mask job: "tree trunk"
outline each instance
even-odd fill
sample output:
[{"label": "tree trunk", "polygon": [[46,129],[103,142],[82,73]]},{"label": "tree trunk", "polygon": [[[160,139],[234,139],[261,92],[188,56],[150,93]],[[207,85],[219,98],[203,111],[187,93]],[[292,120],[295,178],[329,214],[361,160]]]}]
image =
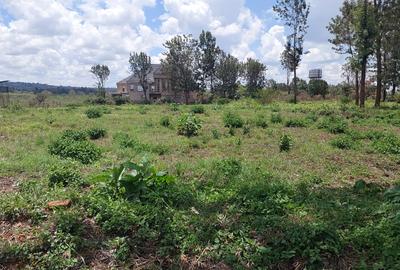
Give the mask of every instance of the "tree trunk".
[{"label": "tree trunk", "polygon": [[358,107],[360,98],[359,91],[359,86],[360,88],[359,81],[359,72],[358,69],[355,73],[355,103]]},{"label": "tree trunk", "polygon": [[382,94],[382,66],[381,47],[381,42],[380,38],[378,38],[377,45],[377,50],[376,54],[377,58],[377,84],[375,102],[375,107],[380,107],[380,103]]},{"label": "tree trunk", "polygon": [[396,92],[396,85],[397,84],[393,83],[392,90],[392,96],[394,96]]},{"label": "tree trunk", "polygon": [[386,83],[383,87],[382,100],[384,103],[386,101],[387,93],[387,86]]},{"label": "tree trunk", "polygon": [[361,108],[364,108],[365,106],[366,82],[366,76],[367,62],[367,58],[365,55],[362,59],[361,79],[360,94],[360,104],[359,104]]},{"label": "tree trunk", "polygon": [[295,67],[294,72],[294,85],[293,83],[294,89],[293,88],[294,94],[294,102],[296,105],[297,101],[297,73],[296,73],[297,71]]},{"label": "tree trunk", "polygon": [[289,96],[291,91],[290,86],[290,70],[287,70],[287,82],[288,94]]}]

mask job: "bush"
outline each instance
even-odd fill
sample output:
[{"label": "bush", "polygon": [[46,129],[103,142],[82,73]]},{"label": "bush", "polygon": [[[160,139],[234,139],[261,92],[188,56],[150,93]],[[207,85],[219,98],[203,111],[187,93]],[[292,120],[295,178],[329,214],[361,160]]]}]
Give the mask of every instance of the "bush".
[{"label": "bush", "polygon": [[170,106],[170,110],[174,112],[179,111],[179,105],[175,103],[171,103]]},{"label": "bush", "polygon": [[78,130],[68,130],[64,131],[61,137],[63,139],[69,139],[77,141],[83,141],[87,139],[87,132]]},{"label": "bush", "polygon": [[205,113],[205,110],[203,106],[200,105],[196,105],[191,108],[191,112],[195,114],[201,114]]},{"label": "bush", "polygon": [[162,116],[160,120],[160,125],[164,127],[170,127],[171,124],[169,116]]},{"label": "bush", "polygon": [[113,97],[113,98],[115,105],[119,106],[124,104],[129,103],[129,99],[127,97],[121,96],[117,96]]},{"label": "bush", "polygon": [[220,139],[221,135],[219,131],[216,129],[212,129],[212,135],[214,139]]},{"label": "bush", "polygon": [[259,127],[263,128],[264,129],[268,127],[268,124],[264,116],[262,115],[258,115],[255,121],[256,126]]},{"label": "bush", "polygon": [[285,134],[281,136],[279,146],[281,152],[283,152],[283,151],[287,152],[291,149],[293,144],[293,140],[289,135]]},{"label": "bush", "polygon": [[191,114],[183,114],[178,120],[177,128],[179,136],[180,135],[182,135],[188,137],[197,136],[202,126],[200,121],[195,115]]},{"label": "bush", "polygon": [[105,129],[99,128],[92,128],[87,131],[87,135],[88,134],[90,139],[92,140],[96,140],[105,137],[107,132],[106,131]]},{"label": "bush", "polygon": [[85,113],[89,119],[92,119],[99,118],[103,115],[103,111],[99,108],[89,108]]},{"label": "bush", "polygon": [[56,226],[57,231],[68,234],[72,235],[79,236],[83,233],[84,230],[83,225],[83,218],[81,213],[75,210],[76,211],[57,211],[54,218],[54,222]]},{"label": "bush", "polygon": [[290,120],[286,121],[285,126],[288,127],[305,127],[307,126],[307,122],[303,119],[288,119]]},{"label": "bush", "polygon": [[345,136],[340,136],[332,140],[331,143],[332,146],[337,148],[347,150],[356,148],[355,147],[355,141],[351,136],[343,135]]},{"label": "bush", "polygon": [[48,178],[50,186],[51,185],[52,186],[56,185],[60,185],[67,186],[71,184],[79,183],[83,180],[82,179],[79,173],[77,165],[72,162],[66,161],[65,161],[51,167],[50,170]]},{"label": "bush", "polygon": [[[99,148],[94,144],[86,140],[86,134],[84,140],[81,135],[77,136],[81,132],[66,131],[63,135],[54,141],[50,144],[48,149],[50,154],[59,156],[64,159],[70,158],[79,161],[84,164],[88,164],[92,163],[100,158],[101,152]],[[75,139],[79,137],[79,140]]]},{"label": "bush", "polygon": [[271,122],[274,123],[282,123],[283,121],[283,119],[280,113],[273,113],[271,116]]},{"label": "bush", "polygon": [[322,121],[318,126],[319,128],[324,129],[330,132],[330,133],[337,134],[344,133],[347,131],[348,127],[348,126],[347,122],[343,119],[339,117],[333,116],[329,116],[331,117],[325,117]]},{"label": "bush", "polygon": [[393,134],[386,134],[385,136],[378,139],[374,139],[372,146],[373,144],[373,146],[379,153],[386,154],[400,155],[400,138]]},{"label": "bush", "polygon": [[239,128],[243,127],[244,123],[244,122],[241,117],[237,114],[232,112],[229,112],[224,114],[223,120],[225,127],[232,128]]},{"label": "bush", "polygon": [[322,80],[311,80],[309,83],[308,87],[308,91],[311,97],[312,96],[319,95],[323,96],[324,99],[327,93],[328,95],[328,84],[326,81]]}]

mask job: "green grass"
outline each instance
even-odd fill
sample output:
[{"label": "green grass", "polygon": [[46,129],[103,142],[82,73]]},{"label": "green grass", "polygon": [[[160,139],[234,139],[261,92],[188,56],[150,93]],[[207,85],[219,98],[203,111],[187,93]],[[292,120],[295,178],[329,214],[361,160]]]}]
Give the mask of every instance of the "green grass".
[{"label": "green grass", "polygon": [[[91,265],[114,265],[124,269],[143,263],[147,269],[174,268],[204,269],[229,267],[233,269],[292,269],[294,265],[309,269],[339,269],[343,267],[359,269],[397,269],[400,265],[399,230],[400,196],[396,185],[400,185],[399,146],[400,128],[394,120],[400,118],[400,112],[391,103],[382,109],[346,107],[331,101],[295,104],[281,103],[262,105],[252,100],[245,99],[225,104],[202,105],[202,113],[196,114],[202,125],[197,136],[189,137],[177,135],[178,120],[182,114],[193,112],[194,105],[128,105],[99,107],[104,113],[101,118],[88,119],[85,113],[92,105],[33,108],[28,107],[0,109],[0,183],[14,182],[17,186],[0,193],[0,221],[9,234],[30,236],[17,241],[9,237],[0,239],[0,266],[10,268],[16,264],[33,269],[48,269],[87,268]],[[67,130],[86,132],[91,129],[106,130],[108,135],[92,141],[101,151],[101,156],[91,164],[73,163],[73,167],[62,167],[70,162],[48,152],[49,145]],[[124,178],[110,178],[114,168],[127,161],[139,164],[144,157],[152,165],[140,174],[135,173],[132,166],[127,168]],[[232,132],[226,122],[227,115],[233,111],[245,128]],[[73,204],[68,208],[48,210],[48,201],[70,199]],[[281,139],[284,134],[291,138],[290,151],[281,151]],[[166,171],[173,181],[160,185]],[[107,254],[105,261],[100,260],[95,254]],[[140,195],[126,197],[127,192]],[[73,180],[64,183],[63,176]]]}]

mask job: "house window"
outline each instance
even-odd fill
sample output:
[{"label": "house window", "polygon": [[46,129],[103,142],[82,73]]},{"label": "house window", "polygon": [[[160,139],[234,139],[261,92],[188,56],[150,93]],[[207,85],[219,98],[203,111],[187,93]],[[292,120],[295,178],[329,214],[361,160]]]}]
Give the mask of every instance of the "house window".
[{"label": "house window", "polygon": [[142,86],[138,85],[137,90],[139,92],[143,92],[143,90]]},{"label": "house window", "polygon": [[122,88],[122,92],[125,93],[125,88]]},{"label": "house window", "polygon": [[130,86],[130,90],[133,91],[134,89],[134,85],[132,83]]}]

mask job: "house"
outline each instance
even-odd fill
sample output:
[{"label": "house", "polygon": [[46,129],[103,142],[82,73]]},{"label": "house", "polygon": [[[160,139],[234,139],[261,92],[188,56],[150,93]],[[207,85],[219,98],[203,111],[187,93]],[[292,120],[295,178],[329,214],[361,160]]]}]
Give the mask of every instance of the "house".
[{"label": "house", "polygon": [[[148,81],[149,85],[147,93],[147,100],[151,102],[155,102],[159,101],[163,102],[167,102],[186,103],[186,98],[185,93],[181,92],[176,92],[172,90],[171,81],[168,75],[162,70],[162,66],[159,64],[152,64],[152,70],[148,76]],[[130,101],[136,103],[141,103],[146,101],[143,89],[139,82],[139,80],[136,76],[132,75],[128,77],[117,83],[117,93],[116,95],[128,97]],[[188,102],[191,103],[195,102],[196,96],[194,92],[190,92],[188,98]]]}]

